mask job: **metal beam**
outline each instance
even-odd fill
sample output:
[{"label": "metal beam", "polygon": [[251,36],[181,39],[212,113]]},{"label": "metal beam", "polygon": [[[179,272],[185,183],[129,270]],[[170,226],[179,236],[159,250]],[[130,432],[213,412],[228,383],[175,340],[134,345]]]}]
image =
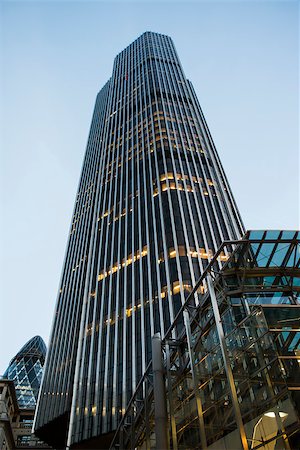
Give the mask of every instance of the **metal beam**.
[{"label": "metal beam", "polygon": [[207,278],[208,288],[211,300],[211,302],[215,319],[216,327],[219,339],[224,365],[225,370],[228,381],[234,411],[237,424],[238,432],[239,430],[243,450],[249,450],[247,439],[238,400],[234,379],[228,354],[225,339],[225,335],[222,323],[218,305],[216,297],[212,279],[210,274],[207,274]]},{"label": "metal beam", "polygon": [[154,418],[155,424],[156,446],[157,449],[169,450],[168,429],[168,422],[165,387],[164,376],[164,370],[162,360],[162,349],[160,333],[156,333],[152,338],[152,360],[153,376],[154,398]]}]

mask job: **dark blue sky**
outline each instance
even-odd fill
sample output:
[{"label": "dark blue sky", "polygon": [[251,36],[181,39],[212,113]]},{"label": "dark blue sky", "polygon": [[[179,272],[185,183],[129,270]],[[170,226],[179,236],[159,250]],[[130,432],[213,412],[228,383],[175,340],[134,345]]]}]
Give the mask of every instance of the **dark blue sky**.
[{"label": "dark blue sky", "polygon": [[2,30],[2,74],[1,85],[2,107],[2,152],[1,156],[2,206],[1,338],[6,344],[1,352],[0,373],[4,372],[9,360],[29,338],[37,334],[48,340],[72,211],[96,94],[110,76],[115,55],[146,30],[168,34],[173,38],[187,77],[193,82],[247,229],[268,228],[298,228],[299,189],[298,140],[298,1],[286,1],[177,2],[171,1],[134,2],[118,1],[6,1],[1,4]]}]

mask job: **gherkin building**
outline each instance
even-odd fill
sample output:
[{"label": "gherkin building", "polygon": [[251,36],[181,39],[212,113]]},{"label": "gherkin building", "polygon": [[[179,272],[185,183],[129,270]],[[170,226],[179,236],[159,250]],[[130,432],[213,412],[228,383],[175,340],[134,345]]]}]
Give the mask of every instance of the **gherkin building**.
[{"label": "gherkin building", "polygon": [[14,381],[18,403],[20,408],[26,408],[30,409],[35,408],[38,396],[42,376],[46,353],[46,346],[43,340],[40,336],[35,336],[26,343],[10,362],[8,367],[3,377]]}]

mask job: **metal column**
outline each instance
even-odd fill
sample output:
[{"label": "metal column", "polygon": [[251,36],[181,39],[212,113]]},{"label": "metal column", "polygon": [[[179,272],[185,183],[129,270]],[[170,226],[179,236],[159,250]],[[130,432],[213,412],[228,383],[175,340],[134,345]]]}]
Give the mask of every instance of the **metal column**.
[{"label": "metal column", "polygon": [[165,385],[164,380],[162,358],[162,351],[160,334],[156,333],[152,338],[152,359],[153,377],[154,399],[155,423],[156,447],[157,450],[169,450],[168,431],[168,423],[166,399]]},{"label": "metal column", "polygon": [[205,450],[207,449],[207,444],[205,430],[205,426],[204,422],[202,405],[199,388],[200,383],[198,378],[197,371],[195,367],[194,354],[192,347],[192,337],[190,323],[189,313],[185,310],[183,313],[184,320],[186,331],[188,348],[191,367],[191,371],[193,379],[194,387],[194,391],[196,402],[197,407],[201,441],[202,449]]},{"label": "metal column", "polygon": [[224,331],[221,319],[217,300],[213,284],[213,282],[210,272],[207,275],[207,282],[213,311],[218,335],[222,354],[224,363],[225,370],[229,385],[233,407],[238,428],[240,435],[243,450],[249,450],[247,439],[239,405],[234,379],[227,350]]}]

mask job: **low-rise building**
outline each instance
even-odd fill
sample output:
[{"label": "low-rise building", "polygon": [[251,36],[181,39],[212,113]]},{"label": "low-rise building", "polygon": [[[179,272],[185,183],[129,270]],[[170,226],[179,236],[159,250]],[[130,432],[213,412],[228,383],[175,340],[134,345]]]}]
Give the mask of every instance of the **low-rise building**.
[{"label": "low-rise building", "polygon": [[13,381],[5,379],[0,379],[0,448],[3,450],[10,450],[15,448],[15,444],[13,432],[13,424],[16,420],[19,410]]},{"label": "low-rise building", "polygon": [[35,412],[35,408],[20,408],[17,399],[15,386],[13,381],[5,378],[0,379],[0,450],[13,450],[25,448],[29,450],[32,449],[37,450],[51,448],[44,443],[32,434],[32,428]]}]

